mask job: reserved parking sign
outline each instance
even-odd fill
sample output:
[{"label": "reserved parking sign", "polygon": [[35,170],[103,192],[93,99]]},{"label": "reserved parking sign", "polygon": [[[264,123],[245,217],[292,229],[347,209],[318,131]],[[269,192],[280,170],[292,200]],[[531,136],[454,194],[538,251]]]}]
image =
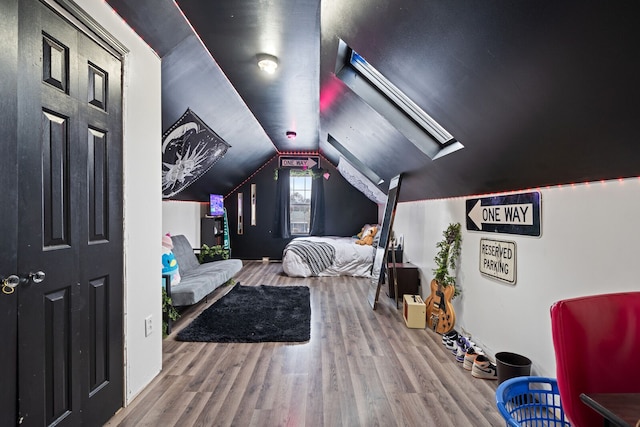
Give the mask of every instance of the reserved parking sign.
[{"label": "reserved parking sign", "polygon": [[480,273],[510,284],[515,284],[516,280],[516,242],[504,241],[482,238],[480,241],[480,261],[479,265]]}]

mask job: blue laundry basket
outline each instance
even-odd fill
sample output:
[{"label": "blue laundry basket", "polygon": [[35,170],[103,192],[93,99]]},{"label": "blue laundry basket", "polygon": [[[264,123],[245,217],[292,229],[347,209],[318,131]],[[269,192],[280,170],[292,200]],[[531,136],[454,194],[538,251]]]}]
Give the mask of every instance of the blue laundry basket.
[{"label": "blue laundry basket", "polygon": [[548,427],[563,427],[570,426],[562,408],[556,379],[552,378],[531,376],[522,376],[509,379],[500,384],[496,391],[496,405],[506,422],[506,427]]}]

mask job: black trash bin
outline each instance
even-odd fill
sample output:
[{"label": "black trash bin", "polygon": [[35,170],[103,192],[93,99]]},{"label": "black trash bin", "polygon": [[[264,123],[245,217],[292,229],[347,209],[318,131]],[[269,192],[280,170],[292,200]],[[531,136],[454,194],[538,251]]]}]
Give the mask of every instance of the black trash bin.
[{"label": "black trash bin", "polygon": [[530,359],[524,356],[515,353],[507,352],[500,352],[495,354],[497,368],[498,384],[502,383],[508,379],[521,376],[530,376],[531,372],[531,365],[532,363]]}]

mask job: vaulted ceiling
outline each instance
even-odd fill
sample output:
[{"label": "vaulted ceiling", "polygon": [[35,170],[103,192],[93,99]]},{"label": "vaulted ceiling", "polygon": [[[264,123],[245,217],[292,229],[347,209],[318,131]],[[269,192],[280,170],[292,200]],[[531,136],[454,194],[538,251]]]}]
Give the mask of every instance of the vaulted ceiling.
[{"label": "vaulted ceiling", "polygon": [[[400,201],[459,196],[640,175],[640,145],[635,141],[640,101],[638,35],[633,12],[611,2],[539,1],[502,2],[401,0],[278,0],[106,0],[162,58],[162,100],[163,132],[189,108],[231,146],[224,157],[176,199],[205,200],[210,192],[228,193],[275,155],[286,152],[318,152],[335,165],[345,152],[384,181],[378,187],[386,192],[390,178],[405,173]],[[400,114],[385,95],[373,100],[355,86],[364,81],[358,74],[349,79],[342,76],[341,41],[361,56],[414,103],[446,129],[464,147],[437,158],[415,140],[431,138],[415,133],[415,121]],[[257,69],[257,54],[276,55],[280,64],[274,75],[265,74]],[[296,131],[297,139],[287,139],[286,131]]]}]

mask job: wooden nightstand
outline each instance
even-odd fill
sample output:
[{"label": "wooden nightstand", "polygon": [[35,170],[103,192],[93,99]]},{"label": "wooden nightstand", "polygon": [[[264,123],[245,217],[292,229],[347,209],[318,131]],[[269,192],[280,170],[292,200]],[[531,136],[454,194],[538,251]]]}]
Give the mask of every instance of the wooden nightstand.
[{"label": "wooden nightstand", "polygon": [[388,294],[391,299],[396,299],[394,288],[394,279],[393,281],[394,267],[397,275],[398,291],[398,296],[397,301],[402,300],[403,295],[407,294],[412,295],[420,295],[420,284],[419,271],[417,266],[410,263],[387,263]]}]

